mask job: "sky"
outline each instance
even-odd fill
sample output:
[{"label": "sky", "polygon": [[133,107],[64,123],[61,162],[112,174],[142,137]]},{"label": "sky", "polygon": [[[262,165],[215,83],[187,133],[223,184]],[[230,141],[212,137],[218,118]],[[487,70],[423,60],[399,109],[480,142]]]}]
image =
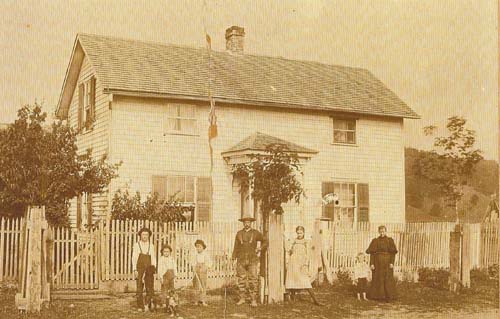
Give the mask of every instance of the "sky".
[{"label": "sky", "polygon": [[16,110],[26,103],[42,102],[47,113],[53,112],[58,100],[76,34],[80,32],[199,47],[205,46],[204,29],[211,35],[213,49],[225,50],[224,31],[228,27],[236,24],[245,28],[245,52],[249,53],[365,68],[369,70],[421,116],[421,120],[405,120],[405,146],[425,149],[432,147],[432,138],[424,136],[422,127],[433,124],[443,129],[438,134],[444,134],[443,128],[448,117],[456,115],[466,117],[469,127],[477,131],[477,145],[488,159],[498,159],[498,28],[496,0],[381,0],[249,1],[200,0],[196,1],[152,0],[119,1],[113,0],[62,1],[58,0],[18,1],[0,0],[0,41],[0,123],[12,122],[16,116]]}]

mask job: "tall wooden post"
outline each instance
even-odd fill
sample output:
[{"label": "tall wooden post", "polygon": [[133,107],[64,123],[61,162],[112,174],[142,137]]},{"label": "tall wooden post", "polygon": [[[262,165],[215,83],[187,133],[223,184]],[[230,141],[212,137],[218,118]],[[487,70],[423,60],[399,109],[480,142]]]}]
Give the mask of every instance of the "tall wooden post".
[{"label": "tall wooden post", "polygon": [[283,215],[271,213],[269,217],[269,233],[268,262],[267,273],[268,271],[268,303],[278,303],[284,301],[284,295],[285,291],[284,282],[284,259],[283,232],[284,234]]},{"label": "tall wooden post", "polygon": [[450,270],[449,287],[450,291],[457,292],[459,288],[460,284],[461,270],[461,238],[462,240],[460,225],[456,225],[455,230],[450,233]]},{"label": "tall wooden post", "polygon": [[50,297],[49,283],[47,276],[47,260],[52,257],[47,255],[46,242],[48,225],[45,219],[45,211],[44,207],[29,207],[26,218],[26,225],[23,236],[22,255],[22,264],[20,278],[20,293],[16,294],[15,298],[15,302],[18,309],[30,312],[39,312],[44,301],[48,301]]},{"label": "tall wooden post", "polygon": [[[498,119],[499,126],[498,134],[499,132],[498,147],[498,151],[499,161],[500,159],[500,76],[498,76],[498,92],[497,90],[498,98]],[[498,237],[497,246],[498,244],[497,249],[500,250],[500,211],[498,221],[499,226],[497,230]],[[499,293],[498,297],[499,301],[499,309],[500,307],[500,262],[498,262],[499,284],[498,282],[499,289]],[[499,0],[497,6],[498,13],[497,14],[497,21],[500,21],[500,0]],[[498,68],[499,74],[500,72],[500,50],[498,50]],[[498,30],[498,47],[500,47],[500,27]],[[499,188],[500,190],[500,186],[499,184]]]},{"label": "tall wooden post", "polygon": [[466,288],[470,288],[470,282],[471,284],[470,277],[471,264],[472,250],[472,224],[464,224],[463,227],[462,243],[461,260],[461,282],[462,286]]}]

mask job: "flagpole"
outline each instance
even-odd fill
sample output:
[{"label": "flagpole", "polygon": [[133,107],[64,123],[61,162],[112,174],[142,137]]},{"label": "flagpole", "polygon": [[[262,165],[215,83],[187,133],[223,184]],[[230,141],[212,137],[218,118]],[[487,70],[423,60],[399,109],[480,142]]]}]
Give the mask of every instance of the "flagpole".
[{"label": "flagpole", "polygon": [[[203,25],[205,36],[207,48],[208,68],[208,96],[210,108],[209,113],[208,122],[209,120],[208,135],[208,141],[210,161],[210,182],[211,198],[213,198],[213,171],[214,163],[213,152],[212,139],[217,136],[217,128],[215,110],[215,103],[214,99],[212,95],[212,57],[211,38],[207,31],[206,23],[205,19],[205,15],[203,15]],[[208,12],[206,0],[204,0],[203,5],[204,9],[203,12]],[[212,202],[211,210],[210,215],[212,215],[213,208],[213,204]]]}]

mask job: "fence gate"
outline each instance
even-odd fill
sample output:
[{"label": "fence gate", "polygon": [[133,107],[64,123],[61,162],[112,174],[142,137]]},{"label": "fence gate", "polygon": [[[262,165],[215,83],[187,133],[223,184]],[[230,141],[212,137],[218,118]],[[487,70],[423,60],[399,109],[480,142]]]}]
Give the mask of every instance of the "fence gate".
[{"label": "fence gate", "polygon": [[89,229],[91,230],[80,231],[68,228],[54,228],[53,231],[54,238],[53,263],[54,268],[53,289],[98,289],[100,273],[99,270],[99,255],[100,231]]}]

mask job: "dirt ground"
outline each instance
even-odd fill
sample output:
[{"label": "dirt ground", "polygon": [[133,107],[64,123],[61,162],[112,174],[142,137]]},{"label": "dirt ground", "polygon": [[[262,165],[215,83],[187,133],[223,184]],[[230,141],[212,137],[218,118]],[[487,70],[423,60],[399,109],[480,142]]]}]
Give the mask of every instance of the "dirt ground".
[{"label": "dirt ground", "polygon": [[[311,303],[308,294],[302,294],[300,300],[279,305],[261,305],[256,308],[252,308],[248,305],[236,306],[233,293],[229,288],[225,312],[223,290],[214,291],[209,294],[209,305],[205,307],[197,306],[187,303],[189,296],[181,293],[181,299],[182,305],[178,308],[181,318],[201,318],[205,319],[236,318],[258,319],[263,318],[282,318],[286,319],[299,318],[435,318],[475,318],[488,319],[499,318],[498,305],[498,293],[497,282],[493,281],[479,283],[457,295],[446,290],[426,287],[420,284],[402,283],[398,285],[398,300],[391,303],[381,303],[373,301],[358,301],[353,295],[350,287],[346,285],[323,286],[316,289],[317,297],[325,306],[315,306]],[[49,309],[45,309],[38,315],[26,315],[18,313],[14,306],[14,290],[2,290],[0,294],[0,318],[5,319],[29,318],[74,319],[101,318],[110,319],[169,318],[165,312],[145,313],[137,312],[134,308],[134,294],[123,294],[110,296],[106,299],[90,300],[54,300]]]}]

